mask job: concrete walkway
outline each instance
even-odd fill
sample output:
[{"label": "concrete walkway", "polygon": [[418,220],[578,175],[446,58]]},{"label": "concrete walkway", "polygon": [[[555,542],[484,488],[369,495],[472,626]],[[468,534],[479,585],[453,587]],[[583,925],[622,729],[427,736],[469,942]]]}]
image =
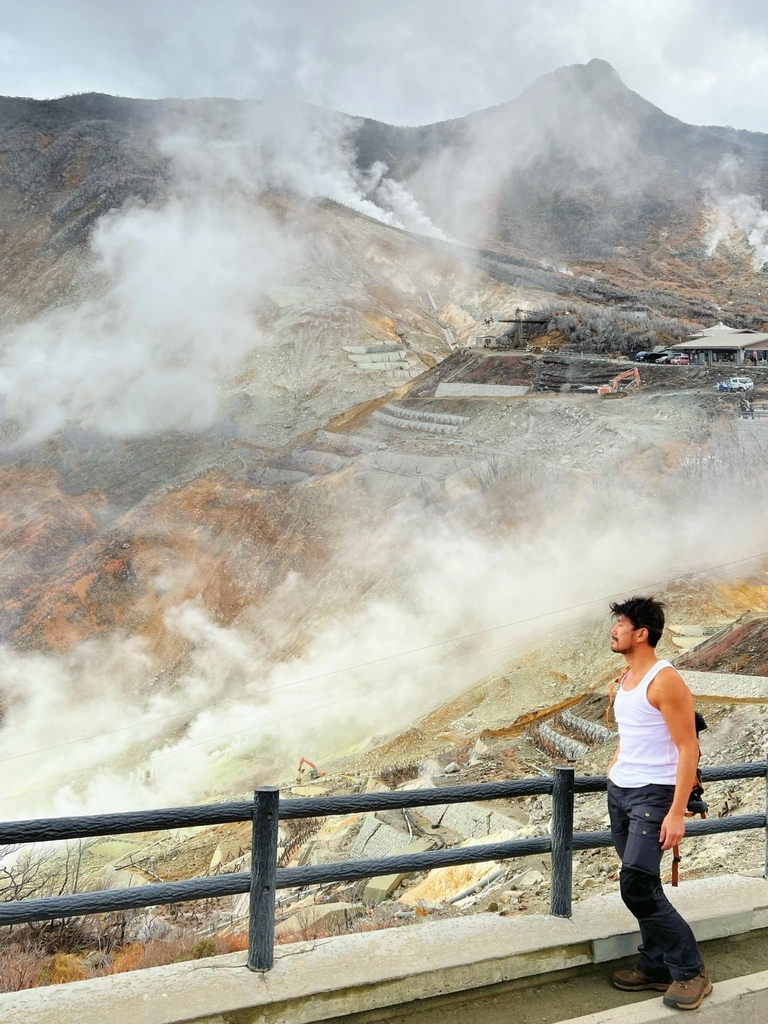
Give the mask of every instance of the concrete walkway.
[{"label": "concrete walkway", "polygon": [[[614,960],[632,954],[640,938],[617,893],[576,903],[571,920],[539,915],[508,917],[486,914],[414,926],[293,944],[277,948],[274,970],[264,975],[248,973],[241,953],[77,983],[0,996],[0,1020],[5,1024],[59,1024],[63,1019],[92,1024],[111,1020],[124,1024],[305,1024],[439,996],[541,975],[571,967]],[[667,893],[702,941],[768,927],[768,882],[761,877],[736,875],[687,882]]]},{"label": "concrete walkway", "polygon": [[[768,1018],[768,970],[759,973],[718,983],[696,1012],[695,1024],[763,1024]],[[562,1024],[669,1024],[680,1019],[680,1011],[665,1007],[661,999],[642,1001],[632,1006],[621,1006],[610,1010],[570,1019]]]},{"label": "concrete walkway", "polygon": [[[622,1024],[627,1013],[637,1017],[637,1024],[643,1024],[645,1014],[649,1019],[665,1015],[661,992],[647,991],[633,993],[618,991],[609,984],[609,977],[614,969],[634,966],[635,955],[624,960],[586,966],[468,991],[334,1019],[326,1024],[512,1024],[575,1024],[569,1017],[580,1010],[588,1012],[589,1023],[616,1017],[616,1024]],[[702,954],[714,980],[714,989],[721,1012],[725,1009],[723,995],[729,1001],[752,983],[748,976],[768,971],[768,932],[762,930],[700,943]],[[641,1010],[635,1008],[637,1004],[644,1004]],[[691,1024],[696,1024],[696,1018],[690,1018]],[[765,1024],[762,1020],[750,1024]]]}]

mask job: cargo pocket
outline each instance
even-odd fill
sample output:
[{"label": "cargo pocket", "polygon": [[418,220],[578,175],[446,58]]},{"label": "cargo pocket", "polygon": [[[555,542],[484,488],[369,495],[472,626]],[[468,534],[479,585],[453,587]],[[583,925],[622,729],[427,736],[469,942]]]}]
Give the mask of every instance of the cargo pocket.
[{"label": "cargo pocket", "polygon": [[654,874],[658,873],[662,854],[660,840],[661,825],[667,813],[664,809],[652,806],[642,805],[633,812],[629,827],[629,832],[622,862],[626,867],[633,867],[638,870]]}]

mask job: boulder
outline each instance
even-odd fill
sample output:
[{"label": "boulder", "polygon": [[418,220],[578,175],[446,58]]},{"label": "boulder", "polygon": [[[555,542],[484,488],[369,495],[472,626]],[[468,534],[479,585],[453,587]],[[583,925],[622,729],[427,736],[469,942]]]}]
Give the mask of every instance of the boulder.
[{"label": "boulder", "polygon": [[483,838],[495,833],[507,832],[512,828],[517,829],[519,823],[485,804],[463,803],[465,804],[434,805],[418,809],[419,813],[429,821],[434,828],[448,829],[460,836],[470,838]]},{"label": "boulder", "polygon": [[372,775],[367,781],[364,790],[365,794],[389,791],[390,787],[381,779]]},{"label": "boulder", "polygon": [[392,855],[394,851],[403,847],[409,838],[404,819],[402,821],[402,828],[395,827],[381,820],[377,814],[369,813],[364,816],[363,824],[349,851],[349,858],[353,860],[378,858]]},{"label": "boulder", "polygon": [[[423,881],[407,889],[400,897],[401,902],[413,905],[423,900],[449,903],[463,893],[472,890],[500,866],[497,861],[490,860],[482,862],[432,869]],[[515,833],[507,831],[494,834],[480,841],[473,839],[465,841],[461,846],[480,845],[501,842],[515,838]],[[503,877],[504,870],[496,878]]]},{"label": "boulder", "polygon": [[[363,902],[367,905],[376,905],[382,902],[410,873],[405,872],[380,876],[370,879],[364,891]],[[390,856],[395,856],[425,852],[433,848],[435,844],[430,838],[420,838],[405,846],[392,852]]]},{"label": "boulder", "polygon": [[221,873],[230,862],[242,856],[244,850],[242,841],[235,839],[224,839],[217,846],[212,856],[209,866],[209,874],[216,874]]},{"label": "boulder", "polygon": [[544,882],[544,875],[536,869],[529,869],[513,877],[510,884],[518,889],[531,888]]},{"label": "boulder", "polygon": [[362,816],[358,814],[353,814],[345,817],[331,816],[326,820],[321,828],[302,850],[298,858],[298,865],[311,864],[321,864],[350,859],[348,850],[355,834],[360,827]]},{"label": "boulder", "polygon": [[275,926],[275,937],[279,938],[296,933],[297,938],[311,938],[319,934],[331,934],[337,931],[343,931],[358,916],[363,912],[363,908],[354,904],[339,902],[338,903],[318,904],[305,907]]}]

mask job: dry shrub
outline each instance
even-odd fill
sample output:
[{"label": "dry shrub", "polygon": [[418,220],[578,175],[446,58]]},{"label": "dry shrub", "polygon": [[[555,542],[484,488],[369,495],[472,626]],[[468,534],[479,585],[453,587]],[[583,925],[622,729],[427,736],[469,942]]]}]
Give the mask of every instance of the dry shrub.
[{"label": "dry shrub", "polygon": [[83,980],[91,976],[89,971],[77,957],[72,954],[64,953],[56,953],[39,972],[35,980],[35,986],[45,986],[66,983]]},{"label": "dry shrub", "polygon": [[35,987],[67,983],[106,975],[119,974],[151,967],[221,955],[246,950],[248,943],[247,933],[237,932],[202,938],[191,935],[128,944],[117,950],[109,963],[105,953],[102,961],[90,963],[70,953],[60,952],[49,956],[44,947],[17,943],[0,946],[0,993],[18,991]]},{"label": "dry shrub", "polygon": [[165,940],[153,939],[144,944],[138,943],[131,944],[116,953],[113,961],[107,971],[108,974],[122,973],[192,959],[192,949],[194,944],[191,939],[176,938]]},{"label": "dry shrub", "polygon": [[112,962],[105,973],[115,974],[209,957],[242,950],[247,948],[247,935],[238,933],[224,936],[216,936],[200,939],[193,935],[167,939],[154,939],[144,943],[133,943],[116,952]]},{"label": "dry shrub", "polygon": [[340,935],[348,930],[343,926],[335,926],[326,924],[322,922],[304,926],[299,925],[293,930],[275,936],[275,945],[289,944],[297,942],[318,940]]},{"label": "dry shrub", "polygon": [[239,932],[216,937],[217,947],[217,953],[224,954],[246,950],[248,946],[248,937],[247,933]]},{"label": "dry shrub", "polygon": [[[397,921],[390,917],[386,918],[362,917],[355,921],[350,931],[354,933],[363,933],[401,927],[404,922]],[[420,908],[416,907],[416,916],[425,916],[419,913]]]},{"label": "dry shrub", "polygon": [[0,948],[0,993],[19,991],[33,987],[45,962],[45,956],[39,949],[29,948],[17,944],[13,944]]},{"label": "dry shrub", "polygon": [[316,923],[298,927],[294,930],[275,937],[275,945],[287,944],[303,941],[309,941],[338,936],[343,934],[362,933],[400,927],[404,922],[398,921],[388,914],[381,914],[375,912],[358,917],[346,923],[338,922],[334,924],[320,921]]},{"label": "dry shrub", "polygon": [[217,955],[217,944],[213,938],[206,938],[198,941],[191,949],[190,953],[191,959],[203,959]]},{"label": "dry shrub", "polygon": [[115,953],[114,958],[107,970],[107,974],[116,974],[134,970],[139,968],[145,952],[145,947],[139,944],[129,944]]}]

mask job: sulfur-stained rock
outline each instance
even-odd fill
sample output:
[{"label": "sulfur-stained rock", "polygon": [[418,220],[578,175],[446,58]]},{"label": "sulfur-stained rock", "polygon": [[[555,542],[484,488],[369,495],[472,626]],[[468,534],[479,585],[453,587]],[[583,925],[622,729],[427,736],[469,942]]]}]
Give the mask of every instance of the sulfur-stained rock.
[{"label": "sulfur-stained rock", "polygon": [[[367,905],[376,905],[384,900],[410,873],[405,872],[391,874],[374,878],[369,881],[364,891],[363,902]],[[436,843],[427,837],[415,840],[411,843],[397,850],[392,851],[391,856],[395,856],[425,852],[433,848]]]}]

